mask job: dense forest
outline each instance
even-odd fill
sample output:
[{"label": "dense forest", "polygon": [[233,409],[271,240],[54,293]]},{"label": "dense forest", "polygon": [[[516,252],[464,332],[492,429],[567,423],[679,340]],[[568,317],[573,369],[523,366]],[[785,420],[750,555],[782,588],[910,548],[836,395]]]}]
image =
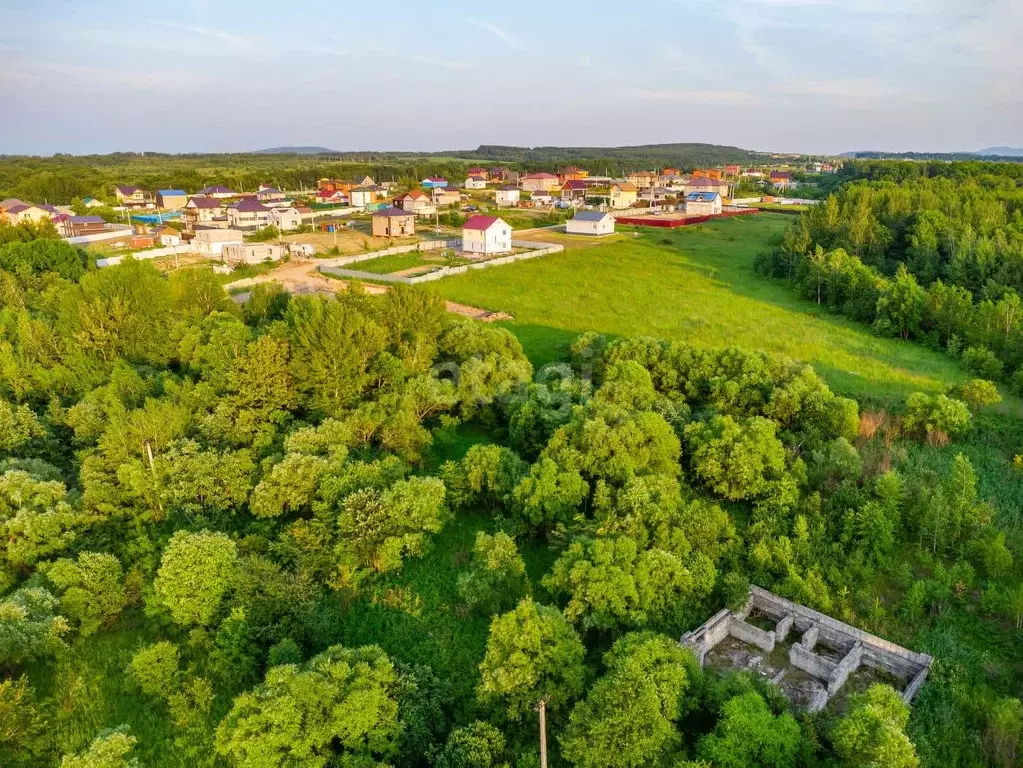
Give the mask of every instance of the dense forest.
[{"label": "dense forest", "polygon": [[173,155],[158,153],[116,153],[112,155],[32,157],[0,156],[0,199],[14,197],[34,202],[71,203],[74,199],[89,196],[112,202],[116,184],[129,184],[149,190],[173,188],[194,192],[208,185],[221,184],[238,191],[254,192],[260,184],[269,183],[285,189],[315,189],[317,179],[327,177],[358,179],[368,174],[376,180],[401,181],[413,186],[427,176],[443,176],[457,181],[465,177],[467,170],[475,164],[502,165],[521,171],[554,171],[573,163],[594,173],[618,175],[637,170],[674,166],[686,171],[728,162],[743,163],[766,162],[767,156],[735,148],[701,144],[673,144],[615,148],[526,148],[482,146],[476,150],[432,153],[387,152],[355,152],[326,155],[244,153],[207,155]]},{"label": "dense forest", "polygon": [[[263,285],[239,305],[207,268],[187,268],[164,275],[140,261],[96,271],[73,246],[24,233],[0,238],[0,764],[7,766],[429,766],[467,768],[538,765],[537,705],[544,703],[552,765],[590,766],[1016,766],[1023,726],[1020,686],[1023,587],[1015,543],[994,525],[997,511],[978,494],[976,471],[963,453],[940,475],[904,461],[907,445],[954,445],[999,398],[990,382],[977,380],[942,395],[913,394],[899,414],[864,409],[831,391],[811,367],[752,351],[583,334],[554,365],[535,371],[511,331],[446,315],[441,300],[422,290],[396,286],[386,295],[291,296]],[[796,710],[756,673],[703,670],[676,639],[723,606],[740,604],[753,583],[936,657],[931,676],[909,710],[890,686],[876,684],[813,716]]]},{"label": "dense forest", "polygon": [[1004,379],[1023,394],[1023,166],[983,162],[930,164],[869,162],[848,164],[837,180],[838,188],[825,202],[808,210],[787,234],[781,248],[762,257],[759,266],[767,274],[792,280],[806,297],[857,320],[870,323],[881,333],[917,339],[961,359],[966,369],[986,379]]}]

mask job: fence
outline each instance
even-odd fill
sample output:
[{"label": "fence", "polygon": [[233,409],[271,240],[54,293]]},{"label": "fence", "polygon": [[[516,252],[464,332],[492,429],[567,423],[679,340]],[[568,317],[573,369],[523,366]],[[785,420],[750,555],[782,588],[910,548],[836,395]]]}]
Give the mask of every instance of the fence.
[{"label": "fence", "polygon": [[719,214],[712,214],[682,218],[643,219],[632,217],[617,217],[616,222],[620,224],[666,228],[674,228],[703,223],[716,219],[735,216],[750,215],[759,213],[758,209],[741,209],[730,211],[724,211]]},{"label": "fence", "polygon": [[[346,269],[336,266],[322,266],[318,268],[320,272],[340,277],[374,282],[397,283],[412,285],[429,282],[464,273],[474,269],[484,269],[508,264],[560,252],[565,249],[562,245],[512,240],[513,247],[531,249],[526,252],[476,262],[462,266],[444,267],[421,275],[411,276],[372,273]],[[431,243],[421,243],[416,246],[406,246],[396,252],[402,253],[420,250],[419,245],[427,245]],[[443,244],[421,250],[430,250],[445,246],[445,241],[429,241]],[[374,259],[380,256],[382,252],[377,252],[368,255]],[[367,259],[359,257],[360,262]]]},{"label": "fence", "polygon": [[130,236],[134,233],[134,228],[130,226],[121,224],[109,224],[107,231],[87,235],[65,238],[66,242],[76,245],[115,239],[119,239]]},{"label": "fence", "polygon": [[180,245],[141,251],[96,260],[97,267],[101,267],[114,266],[119,264],[126,258],[130,257],[136,260],[146,260],[171,255],[189,253],[194,251],[190,245]]},{"label": "fence", "polygon": [[418,251],[429,251],[447,248],[458,248],[461,244],[461,240],[430,240],[402,246],[395,246],[388,248],[366,252],[354,255],[321,260],[321,265],[331,267],[342,267],[348,265],[392,255],[396,255]]}]

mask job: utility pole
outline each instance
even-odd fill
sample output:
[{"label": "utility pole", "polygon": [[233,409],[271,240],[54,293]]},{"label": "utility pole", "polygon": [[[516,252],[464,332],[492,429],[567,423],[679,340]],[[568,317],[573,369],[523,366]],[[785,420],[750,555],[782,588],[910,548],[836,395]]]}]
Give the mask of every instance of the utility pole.
[{"label": "utility pole", "polygon": [[541,768],[547,768],[547,751],[546,728],[546,702],[544,698],[541,698],[538,703],[540,736],[540,764]]}]

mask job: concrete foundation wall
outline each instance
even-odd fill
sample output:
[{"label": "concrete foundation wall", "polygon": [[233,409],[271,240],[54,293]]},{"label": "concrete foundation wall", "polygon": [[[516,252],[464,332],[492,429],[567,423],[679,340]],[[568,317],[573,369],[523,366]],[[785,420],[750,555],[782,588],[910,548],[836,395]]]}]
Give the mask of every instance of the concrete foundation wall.
[{"label": "concrete foundation wall", "polygon": [[796,643],[790,648],[789,660],[792,665],[823,681],[828,681],[835,670],[837,665],[805,648],[802,644]]},{"label": "concrete foundation wall", "polygon": [[857,642],[836,667],[828,680],[828,691],[829,695],[834,695],[845,683],[849,675],[857,669],[860,665],[863,653],[863,647],[862,643]]},{"label": "concrete foundation wall", "polygon": [[775,644],[775,637],[773,632],[762,630],[733,615],[728,625],[728,634],[733,637],[756,646],[767,653],[773,652]]}]

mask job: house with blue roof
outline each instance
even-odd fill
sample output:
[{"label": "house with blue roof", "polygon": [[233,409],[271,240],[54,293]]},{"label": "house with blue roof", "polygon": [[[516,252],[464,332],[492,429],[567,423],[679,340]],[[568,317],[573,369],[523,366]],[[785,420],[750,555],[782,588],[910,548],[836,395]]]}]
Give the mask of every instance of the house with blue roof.
[{"label": "house with blue roof", "polygon": [[422,181],[422,187],[429,189],[442,189],[448,187],[448,182],[445,178],[439,177],[430,177]]},{"label": "house with blue roof", "polygon": [[685,213],[692,215],[712,215],[722,213],[722,200],[721,196],[718,192],[700,191],[695,191],[687,194],[685,200]]},{"label": "house with blue roof", "polygon": [[594,236],[613,234],[615,226],[615,219],[610,213],[598,211],[578,211],[574,217],[566,223],[566,233]]},{"label": "house with blue roof", "polygon": [[175,210],[182,209],[187,204],[188,198],[185,191],[174,189],[157,190],[157,206],[165,210]]}]

